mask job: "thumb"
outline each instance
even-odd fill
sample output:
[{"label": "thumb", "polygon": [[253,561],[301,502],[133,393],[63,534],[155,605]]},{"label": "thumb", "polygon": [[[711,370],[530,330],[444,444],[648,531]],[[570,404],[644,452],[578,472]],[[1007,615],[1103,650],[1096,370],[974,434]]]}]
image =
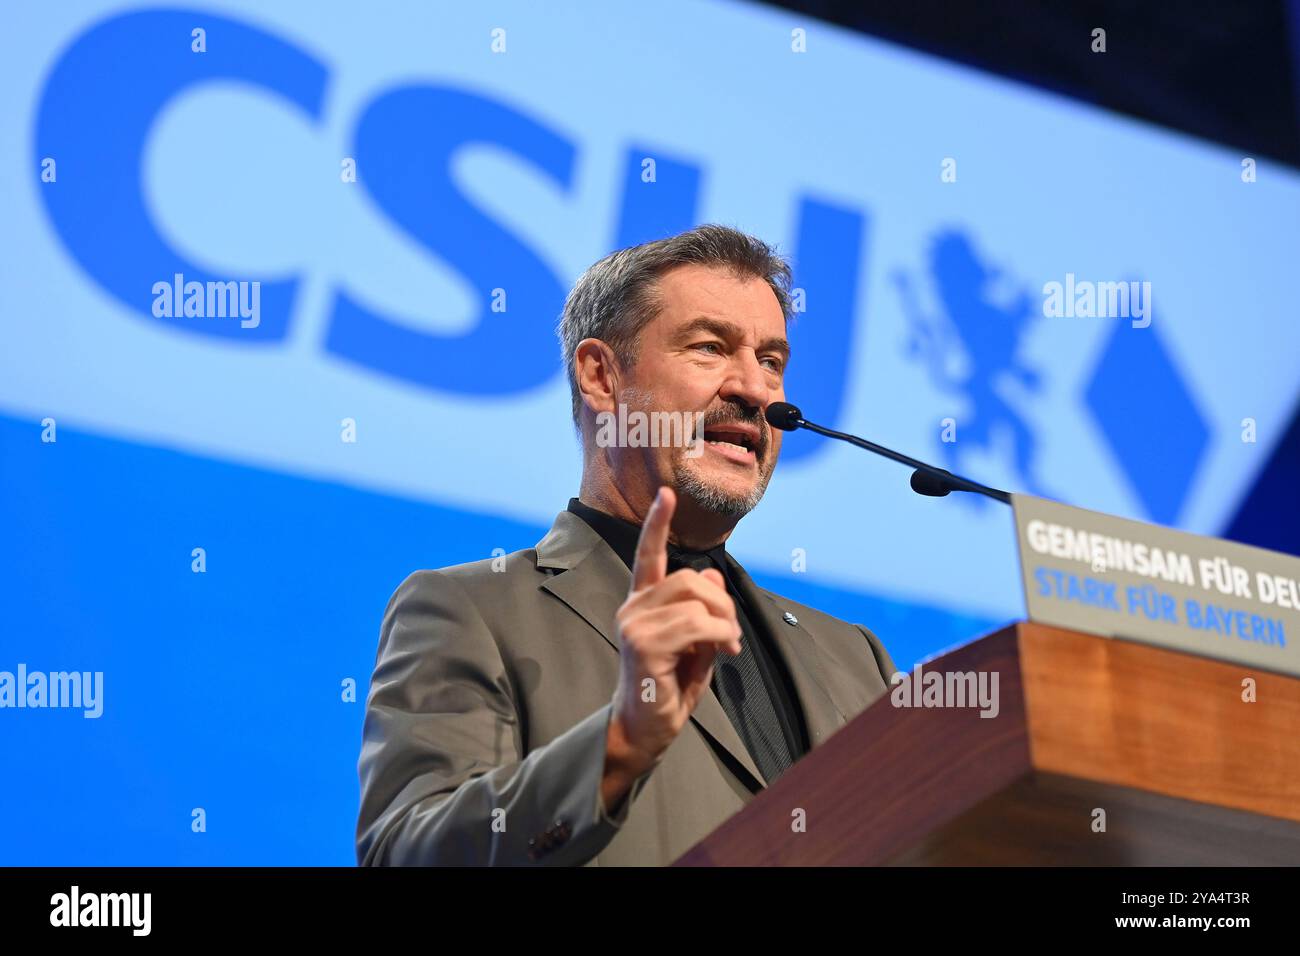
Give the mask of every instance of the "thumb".
[{"label": "thumb", "polygon": [[712,583],[716,586],[725,591],[726,587],[725,579],[721,571],[715,568],[708,568],[700,572],[701,576]]}]

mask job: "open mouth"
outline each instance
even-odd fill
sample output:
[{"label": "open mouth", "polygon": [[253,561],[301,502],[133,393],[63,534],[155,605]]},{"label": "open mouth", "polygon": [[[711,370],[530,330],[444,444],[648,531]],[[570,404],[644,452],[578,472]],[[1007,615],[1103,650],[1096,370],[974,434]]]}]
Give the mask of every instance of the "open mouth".
[{"label": "open mouth", "polygon": [[721,425],[704,429],[704,442],[735,460],[756,461],[760,443],[758,435],[749,430],[733,426]]}]

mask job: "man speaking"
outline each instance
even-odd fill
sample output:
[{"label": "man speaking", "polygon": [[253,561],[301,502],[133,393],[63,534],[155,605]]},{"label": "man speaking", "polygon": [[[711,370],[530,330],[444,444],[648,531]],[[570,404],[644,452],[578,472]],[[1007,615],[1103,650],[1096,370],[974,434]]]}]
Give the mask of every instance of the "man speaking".
[{"label": "man speaking", "polygon": [[[399,586],[385,613],[367,705],[360,758],[361,802],[356,838],[362,865],[660,865],[672,862],[888,689],[895,665],[872,632],[758,588],[724,547],[735,526],[761,499],[777,463],[783,436],[763,419],[768,404],[784,400],[790,269],[765,243],[730,228],[709,225],[617,252],[588,268],[567,298],[559,329],[583,456],[582,486],[535,549],[411,576]],[[611,440],[612,416],[690,414],[699,425],[691,442]]]}]

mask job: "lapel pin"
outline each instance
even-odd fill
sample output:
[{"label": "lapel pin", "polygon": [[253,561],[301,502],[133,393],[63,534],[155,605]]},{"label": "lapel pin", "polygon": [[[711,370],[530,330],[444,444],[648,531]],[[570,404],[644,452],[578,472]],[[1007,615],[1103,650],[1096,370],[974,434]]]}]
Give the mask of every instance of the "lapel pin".
[{"label": "lapel pin", "polygon": [[798,626],[798,618],[792,613],[787,611],[783,615],[783,620],[788,624],[794,626]]}]

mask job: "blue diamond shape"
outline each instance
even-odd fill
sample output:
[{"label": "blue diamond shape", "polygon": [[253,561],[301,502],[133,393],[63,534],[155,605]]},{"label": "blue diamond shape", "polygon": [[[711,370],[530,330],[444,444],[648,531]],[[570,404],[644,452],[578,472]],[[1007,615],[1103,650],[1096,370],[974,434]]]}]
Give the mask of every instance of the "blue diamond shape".
[{"label": "blue diamond shape", "polygon": [[1085,392],[1086,403],[1128,479],[1154,522],[1174,525],[1208,443],[1208,427],[1158,334],[1159,319],[1155,316],[1150,326],[1136,329],[1125,319],[1108,320],[1116,323]]}]

